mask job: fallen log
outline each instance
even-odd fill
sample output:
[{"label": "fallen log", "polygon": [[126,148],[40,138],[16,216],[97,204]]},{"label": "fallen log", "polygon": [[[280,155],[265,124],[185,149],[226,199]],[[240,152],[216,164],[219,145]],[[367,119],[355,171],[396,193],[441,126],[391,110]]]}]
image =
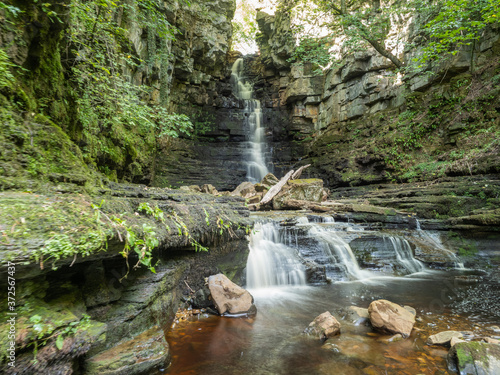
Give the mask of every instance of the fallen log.
[{"label": "fallen log", "polygon": [[294,172],[291,178],[293,180],[299,179],[303,171],[304,170],[310,166],[312,165],[310,164],[300,167],[295,173]]},{"label": "fallen log", "polygon": [[275,185],[270,188],[270,189],[262,199],[260,202],[261,205],[269,203],[281,190],[284,185],[286,184],[293,174],[294,172],[295,171],[291,170]]}]

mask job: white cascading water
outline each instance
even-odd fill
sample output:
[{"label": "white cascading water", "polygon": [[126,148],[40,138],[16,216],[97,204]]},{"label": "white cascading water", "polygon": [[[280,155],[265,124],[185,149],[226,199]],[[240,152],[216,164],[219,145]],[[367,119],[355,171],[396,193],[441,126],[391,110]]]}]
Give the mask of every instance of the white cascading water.
[{"label": "white cascading water", "polygon": [[429,243],[435,248],[441,251],[445,254],[451,259],[454,264],[455,268],[464,270],[465,268],[464,264],[456,254],[452,251],[444,247],[441,241],[439,234],[433,232],[425,231],[421,229],[420,223],[417,219],[417,231],[418,235],[424,242]]},{"label": "white cascading water", "polygon": [[409,274],[423,271],[425,268],[424,264],[413,257],[413,253],[409,242],[405,239],[394,237],[384,237],[384,241],[389,241],[394,249],[396,257],[398,264],[402,266]]},{"label": "white cascading water", "polygon": [[309,234],[318,240],[323,246],[323,250],[327,256],[331,259],[331,261],[344,269],[346,275],[352,280],[359,280],[368,278],[374,276],[372,272],[360,269],[358,262],[349,244],[345,241],[334,231],[326,230],[317,225],[313,225],[309,231]]},{"label": "white cascading water", "polygon": [[296,285],[306,285],[305,269],[298,256],[296,250],[282,243],[281,241],[277,224],[273,223],[257,223],[250,238],[250,251],[247,263],[246,275],[248,288],[253,289],[275,286]]},{"label": "white cascading water", "polygon": [[257,183],[261,181],[263,177],[269,173],[266,163],[265,156],[265,151],[266,147],[264,129],[262,126],[263,119],[260,101],[252,98],[253,92],[252,85],[244,79],[243,73],[244,63],[243,59],[239,58],[235,62],[232,67],[231,84],[232,82],[233,91],[237,98],[243,100],[245,113],[248,113],[249,137],[248,146],[249,144],[249,153],[247,162],[247,180],[253,183]]}]

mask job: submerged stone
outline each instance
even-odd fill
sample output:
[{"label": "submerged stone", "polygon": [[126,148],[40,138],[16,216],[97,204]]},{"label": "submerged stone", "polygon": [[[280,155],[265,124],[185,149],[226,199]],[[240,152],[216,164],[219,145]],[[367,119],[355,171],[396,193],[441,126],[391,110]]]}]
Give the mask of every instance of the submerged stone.
[{"label": "submerged stone", "polygon": [[459,339],[463,338],[463,334],[461,332],[455,331],[444,331],[437,334],[429,336],[427,343],[429,345],[446,345],[450,344],[451,340],[454,338],[459,338]]},{"label": "submerged stone", "polygon": [[327,311],[316,317],[309,325],[304,332],[310,334],[318,336],[320,340],[327,340],[327,339],[340,334],[340,324],[337,320],[331,313]]}]

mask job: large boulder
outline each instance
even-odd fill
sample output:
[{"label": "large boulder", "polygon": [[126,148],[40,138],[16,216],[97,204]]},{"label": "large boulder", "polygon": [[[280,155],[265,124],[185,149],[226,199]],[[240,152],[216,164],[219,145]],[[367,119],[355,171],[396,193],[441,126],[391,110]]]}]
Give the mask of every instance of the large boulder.
[{"label": "large boulder", "polygon": [[233,196],[241,196],[244,198],[248,198],[255,195],[256,191],[254,186],[251,182],[247,181],[246,181],[237,186],[237,188],[230,194]]},{"label": "large boulder", "polygon": [[215,195],[217,195],[219,194],[217,190],[213,185],[209,184],[204,184],[201,188],[201,192],[204,193]]},{"label": "large boulder", "polygon": [[285,186],[281,190],[273,199],[273,209],[278,210],[282,209],[286,207],[286,202],[290,200],[315,202],[320,203],[323,199],[323,180],[319,179],[301,179],[297,180],[289,180]]},{"label": "large boulder", "polygon": [[256,312],[253,296],[247,291],[234,283],[221,273],[216,275],[213,275],[208,278],[208,287],[210,291],[213,302],[220,315],[231,314],[241,314],[254,315]]},{"label": "large boulder", "polygon": [[450,343],[453,338],[457,338],[462,339],[464,335],[460,332],[456,331],[444,331],[437,334],[429,336],[427,342],[428,345],[450,345]]},{"label": "large boulder", "polygon": [[479,342],[475,341],[476,342],[459,342],[451,348],[448,354],[448,366],[450,370],[458,372],[462,375],[495,375],[500,374],[500,345]]},{"label": "large boulder", "polygon": [[399,333],[405,338],[409,336],[413,328],[415,321],[415,315],[403,307],[387,300],[376,300],[369,305],[368,310],[370,321],[373,327],[379,330],[395,334]]},{"label": "large boulder", "polygon": [[337,320],[331,313],[327,311],[316,317],[309,325],[306,329],[304,333],[315,335],[319,337],[323,341],[327,339],[336,335],[340,334],[340,324]]}]

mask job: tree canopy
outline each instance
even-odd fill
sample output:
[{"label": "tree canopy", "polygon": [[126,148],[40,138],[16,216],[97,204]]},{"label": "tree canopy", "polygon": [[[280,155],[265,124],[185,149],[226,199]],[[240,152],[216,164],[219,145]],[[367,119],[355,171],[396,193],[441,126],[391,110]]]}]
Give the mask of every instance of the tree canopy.
[{"label": "tree canopy", "polygon": [[[408,1],[392,0],[280,0],[280,11],[289,12],[299,18],[301,22],[294,25],[294,32],[298,39],[298,46],[293,57],[295,61],[310,61],[322,64],[333,59],[353,53],[371,46],[381,55],[387,58],[398,68],[424,69],[429,60],[455,55],[458,50],[474,43],[488,25],[495,23],[500,15],[500,0],[412,0]],[[405,39],[406,35],[402,32],[408,25],[410,20],[413,20],[421,41],[422,53],[413,61],[404,61],[401,52],[406,48],[416,47]],[[332,54],[332,48],[336,44],[338,51],[336,55]]]}]

